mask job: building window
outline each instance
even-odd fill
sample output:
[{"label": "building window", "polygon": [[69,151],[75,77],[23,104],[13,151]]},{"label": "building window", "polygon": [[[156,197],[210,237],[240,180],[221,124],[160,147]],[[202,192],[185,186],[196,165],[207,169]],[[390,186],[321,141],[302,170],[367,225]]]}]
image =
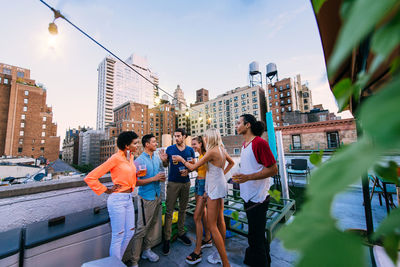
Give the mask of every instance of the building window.
[{"label": "building window", "polygon": [[247,94],[242,94],[241,97],[243,99],[245,99],[246,95]]},{"label": "building window", "polygon": [[19,144],[22,145],[23,143],[23,139],[19,139]]},{"label": "building window", "polygon": [[252,96],[256,96],[256,91],[252,91]]},{"label": "building window", "polygon": [[23,150],[22,147],[18,147],[18,153],[22,153]]},{"label": "building window", "polygon": [[253,103],[256,103],[257,101],[257,97],[254,97],[253,99]]},{"label": "building window", "polygon": [[279,105],[278,100],[276,103],[275,101],[275,106],[278,106]]},{"label": "building window", "polygon": [[8,84],[9,82],[7,78],[4,78],[4,84]]},{"label": "building window", "polygon": [[24,104],[28,104],[28,99],[24,99]]},{"label": "building window", "polygon": [[22,127],[20,128],[24,128],[25,125],[24,122],[21,122],[20,126]]},{"label": "building window", "polygon": [[276,113],[279,113],[279,109],[276,109]]},{"label": "building window", "polygon": [[283,93],[281,93],[280,95],[281,99],[283,97]]},{"label": "building window", "polygon": [[24,136],[24,131],[20,131],[20,136]]},{"label": "building window", "polygon": [[290,98],[289,100],[288,98],[287,103],[290,104],[291,102]]},{"label": "building window", "polygon": [[308,99],[304,99],[304,103],[307,104],[308,103]]},{"label": "building window", "polygon": [[286,88],[289,89],[290,87],[290,85],[288,84],[286,84]]},{"label": "building window", "polygon": [[40,150],[42,153],[43,153],[45,149],[43,148],[45,147],[41,147]]},{"label": "building window", "polygon": [[298,150],[302,149],[301,148],[301,139],[300,135],[292,135],[292,141],[293,149]]},{"label": "building window", "polygon": [[277,88],[275,86],[274,91],[275,92],[277,92]]},{"label": "building window", "polygon": [[46,129],[46,125],[44,123],[42,126],[42,129]]},{"label": "building window", "polygon": [[23,108],[24,113],[25,112],[27,111],[27,107],[25,105]]},{"label": "building window", "polygon": [[22,120],[25,120],[26,116],[25,114],[22,114],[21,117]]},{"label": "building window", "polygon": [[290,105],[288,108],[288,111],[291,111],[292,109]]},{"label": "building window", "polygon": [[309,93],[308,92],[304,92],[303,95],[304,98],[308,98],[309,97]]},{"label": "building window", "polygon": [[280,91],[284,90],[283,89],[283,86],[280,86]]},{"label": "building window", "polygon": [[337,131],[333,132],[327,132],[327,136],[328,148],[338,148],[339,146],[339,135]]},{"label": "building window", "polygon": [[28,96],[29,95],[29,91],[27,90],[24,91],[25,96]]},{"label": "building window", "polygon": [[253,107],[253,109],[257,109],[258,108],[258,104],[254,104]]},{"label": "building window", "polygon": [[280,118],[278,115],[276,118],[279,122]]},{"label": "building window", "polygon": [[305,105],[304,108],[306,110],[308,110],[308,105]]},{"label": "building window", "polygon": [[42,139],[41,142],[41,144],[44,144],[45,142],[46,141]]},{"label": "building window", "polygon": [[284,100],[281,100],[281,104],[283,105],[284,104]]},{"label": "building window", "polygon": [[272,98],[273,97],[269,96],[269,100],[272,100]]},{"label": "building window", "polygon": [[274,97],[276,100],[278,96],[276,93]]},{"label": "building window", "polygon": [[258,111],[256,109],[254,112],[253,110],[253,115],[257,116],[258,115]]},{"label": "building window", "polygon": [[272,107],[272,103],[270,101],[269,106]]},{"label": "building window", "polygon": [[240,148],[234,148],[234,155],[239,155],[241,151],[240,152]]},{"label": "building window", "polygon": [[287,96],[290,96],[290,92],[287,92]]},{"label": "building window", "polygon": [[269,88],[268,93],[271,94],[271,89],[270,90]]},{"label": "building window", "polygon": [[285,110],[284,106],[283,108],[282,106],[281,111],[284,112]]},{"label": "building window", "polygon": [[45,132],[42,132],[42,137],[45,137]]},{"label": "building window", "polygon": [[24,77],[24,72],[22,72],[18,71],[17,73],[17,77],[22,78]]},{"label": "building window", "polygon": [[242,107],[242,112],[245,112],[246,111],[246,107]]}]

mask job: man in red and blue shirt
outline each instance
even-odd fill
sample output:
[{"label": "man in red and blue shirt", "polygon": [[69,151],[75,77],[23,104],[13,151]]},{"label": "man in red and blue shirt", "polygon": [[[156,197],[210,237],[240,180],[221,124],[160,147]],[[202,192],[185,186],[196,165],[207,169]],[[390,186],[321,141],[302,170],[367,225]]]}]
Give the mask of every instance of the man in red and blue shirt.
[{"label": "man in red and blue shirt", "polygon": [[241,153],[240,174],[234,174],[233,181],[240,184],[240,194],[244,201],[244,206],[248,222],[248,240],[249,246],[246,250],[244,263],[250,266],[255,266],[259,267],[270,266],[271,260],[269,250],[269,245],[265,237],[266,214],[268,209],[269,201],[269,196],[268,191],[270,187],[270,177],[276,175],[278,171],[275,159],[267,142],[260,137],[264,131],[265,125],[261,122],[256,120],[255,117],[249,114],[244,114],[238,119],[236,126],[237,133],[244,136],[245,141],[243,145]]}]

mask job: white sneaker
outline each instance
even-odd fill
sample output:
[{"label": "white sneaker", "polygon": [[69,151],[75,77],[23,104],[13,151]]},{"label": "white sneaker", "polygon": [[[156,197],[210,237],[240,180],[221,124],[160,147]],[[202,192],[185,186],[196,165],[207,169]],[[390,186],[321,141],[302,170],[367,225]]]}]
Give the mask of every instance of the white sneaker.
[{"label": "white sneaker", "polygon": [[212,264],[216,264],[221,263],[222,265],[222,261],[219,255],[218,251],[215,251],[215,252],[207,257],[207,261]]},{"label": "white sneaker", "polygon": [[159,260],[159,256],[150,249],[146,249],[148,250],[144,250],[141,257],[143,258],[141,259],[147,259],[151,262],[157,262]]}]

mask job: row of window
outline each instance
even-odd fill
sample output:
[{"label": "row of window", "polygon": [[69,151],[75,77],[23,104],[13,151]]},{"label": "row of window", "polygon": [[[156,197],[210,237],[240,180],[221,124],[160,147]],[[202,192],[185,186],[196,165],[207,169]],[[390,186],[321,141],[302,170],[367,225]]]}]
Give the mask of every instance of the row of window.
[{"label": "row of window", "polygon": [[[19,145],[22,145],[24,140],[25,139],[21,138],[19,140]],[[45,140],[43,138],[41,141],[41,144],[45,144]],[[35,141],[37,140],[33,139],[32,142],[32,144],[35,144]]]},{"label": "row of window", "polygon": [[[285,88],[283,86],[279,86],[279,90],[281,91]],[[290,84],[286,84],[286,89],[290,89]],[[277,92],[278,90],[276,86],[274,89],[274,92]],[[268,91],[268,92],[270,95],[272,91],[271,90],[270,88]]]},{"label": "row of window", "polygon": [[[23,152],[23,148],[22,147],[18,147],[18,153],[22,153]],[[41,147],[40,150],[42,153],[46,150],[45,149],[44,147]],[[32,147],[32,151],[36,150],[34,149],[36,148]]]},{"label": "row of window", "polygon": [[[239,97],[240,96],[234,96],[233,98],[225,100],[225,104],[227,104],[232,103],[232,99],[234,101],[238,101]],[[217,103],[218,102],[213,102],[212,104],[211,102],[209,106],[208,104],[204,107],[207,109],[212,107],[216,107]],[[254,98],[253,97],[253,102],[256,102],[257,100],[257,91],[252,91],[252,95]],[[243,93],[241,96],[241,98],[242,100],[247,98],[249,97],[249,93]],[[223,101],[221,100],[219,100],[218,103],[219,106],[222,106]],[[242,102],[243,104],[243,101]]]},{"label": "row of window", "polygon": [[[327,141],[327,147],[330,149],[336,148],[340,147],[340,144],[339,135],[337,131],[332,131],[334,132],[328,132],[326,133]],[[294,150],[301,150],[302,148],[301,135],[299,134],[295,134],[297,135],[292,135],[292,146]]]}]

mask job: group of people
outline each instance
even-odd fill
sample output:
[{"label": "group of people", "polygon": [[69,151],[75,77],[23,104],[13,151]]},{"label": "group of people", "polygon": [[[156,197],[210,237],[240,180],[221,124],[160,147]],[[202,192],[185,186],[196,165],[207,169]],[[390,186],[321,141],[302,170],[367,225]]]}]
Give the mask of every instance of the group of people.
[{"label": "group of people", "polygon": [[[215,129],[208,129],[203,137],[199,136],[192,139],[191,147],[185,145],[186,131],[178,127],[174,133],[175,144],[156,154],[158,144],[153,134],[144,135],[141,141],[144,149],[143,153],[134,160],[134,156],[139,142],[138,135],[132,131],[123,132],[118,136],[117,143],[119,151],[87,175],[85,181],[96,194],[109,194],[107,201],[112,233],[111,238],[110,255],[122,260],[128,261],[130,266],[138,266],[140,257],[156,263],[160,257],[151,250],[153,235],[161,226],[161,191],[160,182],[164,182],[168,178],[166,193],[166,208],[162,251],[164,255],[168,255],[170,251],[171,228],[174,209],[177,201],[179,201],[178,223],[178,239],[186,245],[192,245],[191,239],[187,237],[184,227],[186,211],[189,199],[190,185],[189,172],[197,170],[198,175],[195,182],[195,191],[196,205],[194,215],[194,220],[196,227],[196,241],[194,251],[186,257],[186,263],[195,264],[202,260],[202,248],[211,247],[213,243],[218,250],[206,259],[211,263],[220,263],[224,266],[230,266],[225,247],[226,228],[223,214],[224,202],[227,192],[227,180],[225,176],[235,163],[225,150],[219,131]],[[266,141],[260,137],[265,129],[265,125],[250,114],[243,114],[236,123],[236,131],[245,138],[241,153],[240,170],[234,173],[232,178],[234,182],[240,184],[240,194],[244,201],[244,207],[248,221],[248,247],[245,252],[244,263],[250,266],[270,266],[269,245],[265,237],[266,213],[268,209],[269,199],[268,191],[270,186],[269,178],[277,173],[276,162]],[[135,228],[135,214],[131,192],[138,186],[138,220]],[[109,188],[99,182],[99,178],[110,171],[113,185]],[[198,160],[195,160],[195,150],[198,154]],[[164,170],[168,166],[168,173]]]}]

